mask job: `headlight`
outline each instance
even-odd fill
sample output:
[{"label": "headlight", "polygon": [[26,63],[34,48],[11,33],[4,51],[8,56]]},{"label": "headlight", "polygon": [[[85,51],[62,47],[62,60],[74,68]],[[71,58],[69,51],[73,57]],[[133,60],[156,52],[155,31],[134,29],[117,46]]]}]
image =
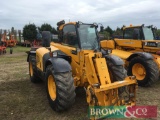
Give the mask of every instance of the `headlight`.
[{"label": "headlight", "polygon": [[57,52],[53,52],[53,57],[57,57],[58,55],[58,53]]},{"label": "headlight", "polygon": [[112,53],[112,50],[110,48],[108,51],[108,54]]},{"label": "headlight", "polygon": [[58,53],[54,51],[55,52],[50,52],[49,55],[50,53],[50,57],[57,57],[58,55]]}]

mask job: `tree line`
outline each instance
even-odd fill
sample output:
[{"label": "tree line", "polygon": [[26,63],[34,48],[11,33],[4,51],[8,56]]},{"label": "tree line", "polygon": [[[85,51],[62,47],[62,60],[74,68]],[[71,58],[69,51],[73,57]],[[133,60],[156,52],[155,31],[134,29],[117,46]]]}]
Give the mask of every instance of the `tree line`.
[{"label": "tree line", "polygon": [[[123,34],[123,27],[125,26],[124,24],[121,28],[119,27],[116,28],[116,30],[114,30],[108,26],[105,28],[103,32],[100,32],[100,34],[103,34],[104,38],[107,39],[112,39],[116,37],[121,38],[122,38]],[[155,32],[155,36],[159,41],[160,37],[160,29],[158,29],[153,32]]]},{"label": "tree line", "polygon": [[[45,23],[40,26],[42,27],[36,27],[35,24],[29,24],[24,26],[23,31],[23,35],[24,39],[31,40],[31,41],[35,39],[38,39],[39,31],[49,31],[53,34],[58,34],[57,30],[49,24]],[[119,27],[116,28],[116,30],[114,30],[109,26],[105,27],[103,32],[98,32],[101,34],[102,34],[104,39],[111,39],[115,37],[121,38],[123,35],[123,29],[122,31],[123,26],[125,26],[124,24],[121,28]],[[156,35],[156,36],[160,36],[160,29],[158,29],[155,31]]]},{"label": "tree line", "polygon": [[[23,36],[25,40],[29,40],[32,41],[36,39],[39,39],[40,37],[40,31],[49,31],[53,34],[58,34],[57,30],[49,24],[45,23],[40,26],[42,27],[36,27],[36,25],[34,24],[28,24],[23,27]],[[116,35],[120,35],[118,36],[122,35],[122,32],[120,28],[118,26],[116,30],[114,30],[108,26],[107,26],[102,33],[101,31],[100,34],[103,34],[106,40],[107,39],[111,38],[111,36]]]},{"label": "tree line", "polygon": [[24,40],[27,40],[32,41],[36,39],[41,39],[41,31],[49,31],[53,34],[58,34],[57,30],[49,24],[47,23],[42,24],[41,27],[37,27],[34,23],[32,24],[28,24],[23,27],[23,34]]},{"label": "tree line", "polygon": [[[18,34],[21,40],[21,33],[23,36],[25,41],[26,40],[32,41],[36,39],[41,39],[41,31],[49,31],[53,34],[58,34],[57,30],[49,24],[47,23],[42,24],[40,27],[37,27],[34,23],[32,24],[28,23],[30,24],[26,24],[23,28],[23,29],[22,33],[21,30],[14,30],[14,27],[11,28],[11,32],[10,30],[9,33],[10,35],[11,33],[16,35]],[[103,34],[104,39],[111,39],[115,37],[121,37],[123,35],[123,31],[122,29],[124,25],[121,28],[119,27],[116,28],[116,30],[114,30],[109,26],[106,27],[102,33],[101,31],[98,33]],[[160,29],[157,29],[155,33],[156,33],[156,36],[160,36]],[[0,30],[0,37],[2,34],[2,30]],[[3,31],[6,32],[6,30]]]}]

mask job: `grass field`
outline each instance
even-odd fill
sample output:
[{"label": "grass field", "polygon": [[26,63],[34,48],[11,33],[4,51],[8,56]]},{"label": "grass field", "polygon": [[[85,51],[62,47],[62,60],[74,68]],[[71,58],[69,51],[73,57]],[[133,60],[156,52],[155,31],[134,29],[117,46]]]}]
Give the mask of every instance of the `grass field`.
[{"label": "grass field", "polygon": [[[24,120],[87,120],[88,118],[88,106],[86,102],[85,94],[84,91],[82,96],[79,92],[76,97],[76,101],[72,108],[62,113],[57,113],[52,110],[49,105],[47,99],[45,88],[43,82],[38,84],[34,84],[30,82],[29,78],[28,69],[28,63],[26,62],[27,54],[24,52],[30,49],[29,48],[23,47],[17,47],[13,48],[13,54],[9,54],[9,49],[7,49],[7,54],[5,55],[1,55],[0,58],[0,120],[19,120],[17,119]],[[158,106],[159,109],[160,105],[160,81],[158,81],[154,86],[147,88],[143,88],[139,87],[137,93],[137,105],[154,105]],[[158,116],[157,120],[160,120],[160,111],[158,111]]]}]

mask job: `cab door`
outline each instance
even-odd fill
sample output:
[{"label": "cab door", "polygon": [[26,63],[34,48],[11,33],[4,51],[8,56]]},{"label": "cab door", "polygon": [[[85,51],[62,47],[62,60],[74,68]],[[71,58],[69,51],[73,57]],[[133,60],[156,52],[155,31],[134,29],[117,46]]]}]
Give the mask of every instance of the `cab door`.
[{"label": "cab door", "polygon": [[75,74],[77,76],[80,67],[79,50],[80,52],[79,41],[78,36],[76,30],[75,24],[66,24],[63,28],[62,34],[63,34],[61,42],[61,44],[62,45],[58,46],[58,48],[69,56],[70,56],[72,60],[71,61],[71,66],[73,66],[75,67],[72,67],[72,71],[73,75]]}]

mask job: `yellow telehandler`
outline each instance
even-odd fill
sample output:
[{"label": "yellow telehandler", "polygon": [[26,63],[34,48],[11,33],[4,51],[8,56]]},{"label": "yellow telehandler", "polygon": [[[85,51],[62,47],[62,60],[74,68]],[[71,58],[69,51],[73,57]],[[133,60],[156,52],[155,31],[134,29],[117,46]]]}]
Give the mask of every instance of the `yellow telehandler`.
[{"label": "yellow telehandler", "polygon": [[73,22],[65,23],[65,21],[61,21],[57,23],[58,27],[59,39],[57,43],[51,41],[51,44],[44,47],[37,48],[33,48],[28,52],[28,56],[27,60],[29,63],[29,70],[30,78],[31,82],[36,83],[42,79],[45,84],[49,103],[52,109],[56,111],[63,111],[71,107],[75,101],[75,87],[84,87],[86,91],[86,98],[89,106],[118,106],[123,105],[128,106],[132,106],[136,104],[136,92],[137,84],[135,76],[127,76],[124,68],[124,64],[123,60],[116,56],[110,54],[106,51],[102,53],[100,50],[98,39],[98,34],[97,30],[98,26],[97,24],[87,24],[80,22]]},{"label": "yellow telehandler", "polygon": [[104,49],[111,49],[113,55],[116,55],[123,59],[125,62],[125,66],[127,69],[128,75],[135,75],[137,79],[138,85],[143,86],[150,86],[154,83],[159,79],[160,57],[160,40],[155,40],[155,36],[154,31],[155,29],[151,26],[144,26],[144,23],[143,25],[137,26],[132,26],[132,25],[128,27],[123,27],[123,37],[122,39],[116,38],[112,40],[105,40],[101,41],[101,48]]}]

